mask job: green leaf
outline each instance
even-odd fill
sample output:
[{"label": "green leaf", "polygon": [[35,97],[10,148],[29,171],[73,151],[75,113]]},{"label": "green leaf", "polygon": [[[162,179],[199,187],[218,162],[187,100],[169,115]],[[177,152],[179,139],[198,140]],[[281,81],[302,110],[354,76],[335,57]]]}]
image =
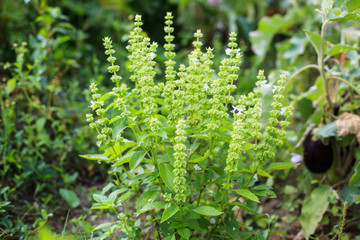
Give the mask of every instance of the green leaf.
[{"label": "green leaf", "polygon": [[107,184],[102,190],[101,194],[103,195],[108,191],[114,186],[116,186],[111,182]]},{"label": "green leaf", "polygon": [[174,235],[168,236],[165,238],[162,239],[164,240],[176,240],[175,235],[176,234],[172,234]]},{"label": "green leaf", "polygon": [[151,202],[157,199],[159,195],[158,191],[146,191],[141,194],[136,203],[136,209],[138,210],[142,208],[147,204],[149,203],[149,201]]},{"label": "green leaf", "polygon": [[305,33],[307,37],[315,49],[317,53],[318,56],[320,54],[321,44],[321,35],[316,33],[315,33],[305,30]]},{"label": "green leaf", "polygon": [[189,239],[191,235],[191,231],[189,229],[185,228],[180,228],[182,229],[178,229],[177,231],[180,236],[185,239]]},{"label": "green leaf", "polygon": [[275,198],[277,197],[275,193],[271,190],[265,189],[267,190],[261,190],[253,192],[258,196],[269,198]]},{"label": "green leaf", "polygon": [[261,61],[264,59],[265,55],[269,48],[272,41],[273,37],[277,32],[283,28],[286,23],[281,15],[277,14],[276,14],[271,17],[266,16],[261,18],[259,22],[257,31],[250,32],[250,40],[252,44],[252,48],[253,50],[260,59]]},{"label": "green leaf", "polygon": [[207,159],[209,157],[207,156],[203,156],[201,157],[197,157],[199,158],[192,159],[187,162],[191,163],[198,163],[203,161]]},{"label": "green leaf", "polygon": [[131,197],[134,193],[133,191],[129,191],[124,194],[120,196],[122,197],[119,198],[119,201],[124,202]]},{"label": "green leaf", "polygon": [[68,204],[71,208],[75,208],[80,205],[80,201],[76,194],[73,191],[62,188],[59,191],[59,192],[62,197]]},{"label": "green leaf", "polygon": [[322,78],[319,76],[316,80],[315,85],[311,86],[306,92],[300,95],[300,98],[304,98],[304,97],[308,99],[313,101],[317,101],[323,96],[325,92],[324,90],[324,86]]},{"label": "green leaf", "polygon": [[141,146],[142,142],[147,138],[151,136],[155,136],[157,134],[154,132],[152,132],[148,134],[146,133],[144,133],[140,135],[137,141],[137,145],[140,146]]},{"label": "green leaf", "polygon": [[355,171],[351,178],[350,177],[349,185],[351,186],[355,186],[360,187],[360,161],[359,161],[354,169],[355,169]]},{"label": "green leaf", "polygon": [[329,18],[328,19],[332,21],[342,21],[353,20],[360,21],[360,13],[356,12],[343,12],[341,15]]},{"label": "green leaf", "polygon": [[99,230],[104,229],[105,231],[110,229],[114,224],[111,222],[109,223],[105,223],[98,225],[95,229],[94,227],[94,231],[95,231]]},{"label": "green leaf", "polygon": [[84,155],[80,155],[80,157],[90,160],[103,161],[110,161],[108,157],[102,154],[88,154]]},{"label": "green leaf", "polygon": [[335,121],[324,126],[313,135],[316,136],[320,136],[324,138],[332,137],[336,137],[337,135],[337,127]]},{"label": "green leaf", "polygon": [[172,191],[173,191],[174,185],[174,180],[175,176],[173,172],[174,168],[174,167],[168,164],[162,163],[160,163],[159,166],[159,170],[160,176],[163,181],[168,188]]},{"label": "green leaf", "polygon": [[101,203],[107,202],[108,201],[108,197],[105,196],[100,194],[93,194],[93,198],[96,202]]},{"label": "green leaf", "polygon": [[7,81],[6,89],[6,91],[9,95],[16,87],[16,80],[17,79],[13,78]]},{"label": "green leaf", "polygon": [[201,215],[210,216],[217,216],[222,214],[223,212],[220,211],[213,207],[209,206],[201,206],[191,209],[193,211]]},{"label": "green leaf", "polygon": [[238,206],[243,209],[254,214],[259,215],[259,213],[254,210],[250,208],[246,205],[238,201],[234,201],[229,204],[232,205]]},{"label": "green leaf", "polygon": [[292,168],[300,164],[298,163],[284,162],[280,162],[278,163],[274,163],[270,164],[268,168],[264,170],[264,171],[268,172],[278,170],[282,170]]},{"label": "green leaf", "polygon": [[260,202],[257,196],[249,190],[245,189],[234,189],[236,190],[232,190],[239,195],[244,197],[250,200],[255,202],[260,203]]},{"label": "green leaf", "polygon": [[162,215],[161,222],[161,223],[167,220],[173,216],[179,211],[179,207],[177,206],[171,206],[167,208],[166,208]]},{"label": "green leaf", "polygon": [[121,125],[118,125],[114,128],[112,138],[113,139],[117,138],[121,133],[127,126],[128,125],[123,124],[119,124]]},{"label": "green leaf", "polygon": [[[116,167],[119,166],[124,165],[122,164],[128,163],[130,159],[136,151],[129,151],[128,153],[123,156],[117,161],[115,165]],[[136,146],[135,150],[137,148]]]},{"label": "green leaf", "polygon": [[354,203],[356,204],[360,203],[360,197],[359,199],[360,193],[360,188],[352,186],[345,186],[341,191],[339,195],[341,199],[342,199],[350,204],[350,203]]},{"label": "green leaf", "polygon": [[165,203],[164,202],[156,201],[154,202],[152,202],[147,204],[142,208],[138,211],[137,210],[136,214],[140,214],[144,213],[153,209],[161,209],[165,207]]},{"label": "green leaf", "polygon": [[165,131],[160,131],[158,135],[159,136],[162,138],[161,141],[162,143],[163,141],[168,139],[167,132]]},{"label": "green leaf", "polygon": [[259,176],[268,177],[272,177],[270,174],[265,171],[264,171],[260,169],[258,171],[257,169],[257,173]]},{"label": "green leaf", "polygon": [[115,122],[120,119],[122,119],[122,117],[118,116],[116,116],[114,117],[109,120],[109,124],[111,124]]},{"label": "green leaf", "polygon": [[333,56],[343,52],[351,51],[352,50],[358,50],[358,48],[346,45],[338,44],[335,45],[329,49],[329,53],[328,54],[329,56]]},{"label": "green leaf", "polygon": [[107,93],[101,96],[98,101],[105,101],[108,97],[112,96],[116,96],[118,95],[113,92],[108,92],[110,93]]},{"label": "green leaf", "polygon": [[348,12],[350,12],[356,10],[360,8],[360,1],[358,0],[347,0],[345,3],[346,8]]},{"label": "green leaf", "polygon": [[322,185],[313,190],[309,198],[306,199],[302,208],[301,212],[300,221],[306,238],[309,238],[310,235],[314,233],[318,223],[319,223],[328,207],[329,203],[328,198],[332,193],[332,188],[327,185]]},{"label": "green leaf", "polygon": [[91,207],[90,209],[92,210],[97,209],[109,209],[111,208],[111,204],[105,203],[94,203]]},{"label": "green leaf", "polygon": [[142,150],[143,151],[138,151],[133,154],[130,159],[129,166],[130,166],[130,170],[134,170],[141,162],[143,160],[146,153],[146,152]]}]

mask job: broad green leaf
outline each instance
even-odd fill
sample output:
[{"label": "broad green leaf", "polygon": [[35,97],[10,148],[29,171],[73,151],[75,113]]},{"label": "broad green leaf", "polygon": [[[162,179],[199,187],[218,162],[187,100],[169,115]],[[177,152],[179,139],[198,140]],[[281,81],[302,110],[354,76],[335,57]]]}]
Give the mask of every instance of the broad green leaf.
[{"label": "broad green leaf", "polygon": [[171,206],[167,208],[166,208],[162,215],[161,222],[161,223],[167,220],[173,216],[179,211],[179,207],[177,206]]},{"label": "broad green leaf", "polygon": [[167,139],[168,139],[167,132],[165,131],[160,131],[158,135],[159,136],[162,138],[161,141],[162,142]]},{"label": "broad green leaf", "polygon": [[97,202],[101,203],[106,202],[108,201],[108,197],[107,197],[103,195],[97,194],[93,194],[93,199]]},{"label": "broad green leaf", "polygon": [[242,171],[246,172],[253,173],[253,170],[249,168],[251,167],[247,164],[241,161],[241,162],[238,163],[239,170]]},{"label": "broad green leaf", "polygon": [[320,136],[324,138],[335,137],[337,136],[337,127],[335,121],[324,126],[313,135],[316,136]]},{"label": "broad green leaf", "polygon": [[271,190],[272,188],[271,186],[262,184],[263,185],[257,185],[251,188],[251,190],[257,191],[264,190]]},{"label": "broad green leaf", "polygon": [[355,186],[360,187],[360,161],[359,161],[354,169],[355,169],[355,171],[350,180],[349,183],[350,186]]},{"label": "broad green leaf", "polygon": [[94,203],[91,207],[90,209],[92,210],[97,209],[109,209],[111,208],[111,204],[107,203]]},{"label": "broad green leaf", "polygon": [[338,44],[335,45],[329,49],[329,53],[328,54],[329,56],[333,56],[346,51],[357,50],[358,50],[358,48],[346,45]]},{"label": "broad green leaf", "polygon": [[295,9],[293,10],[290,9],[284,17],[279,14],[275,14],[270,17],[266,16],[261,18],[258,25],[258,29],[249,33],[253,51],[254,51],[259,58],[260,63],[265,58],[266,54],[269,49],[274,36],[281,31],[285,31],[289,28],[302,21],[303,15],[304,13]]},{"label": "broad green leaf", "polygon": [[113,139],[117,138],[121,133],[127,126],[128,125],[123,124],[119,124],[121,125],[117,125],[113,130],[113,132],[112,139]]},{"label": "broad green leaf", "polygon": [[278,56],[287,60],[291,62],[289,63],[294,63],[296,59],[304,54],[305,48],[308,43],[308,39],[304,36],[302,35],[300,36],[296,35],[294,36],[288,40],[283,41],[281,44],[277,44],[276,46],[278,54]]},{"label": "broad green leaf", "polygon": [[16,87],[16,80],[17,79],[13,78],[7,81],[6,89],[6,91],[9,95]]},{"label": "broad green leaf", "polygon": [[148,134],[146,133],[141,134],[137,140],[137,145],[140,146],[141,146],[142,142],[147,138],[151,136],[155,136],[157,134],[154,132],[152,132]]},{"label": "broad green leaf", "polygon": [[146,191],[141,194],[136,203],[136,209],[139,210],[144,207],[144,206],[150,202],[157,200],[157,199],[159,195],[158,191]]},{"label": "broad green leaf", "polygon": [[174,235],[168,236],[165,238],[162,239],[164,240],[176,240],[175,235],[176,234],[172,234]]},{"label": "broad green leaf", "polygon": [[268,177],[272,177],[270,174],[260,169],[258,171],[257,169],[257,173],[259,176]]},{"label": "broad green leaf", "polygon": [[108,230],[114,225],[111,221],[110,223],[105,223],[98,225],[95,229],[94,227],[94,231],[101,230],[101,229]]},{"label": "broad green leaf", "polygon": [[120,119],[122,119],[122,117],[118,116],[116,116],[114,117],[109,120],[109,124],[111,124],[115,122]]},{"label": "broad green leaf", "polygon": [[144,213],[153,209],[161,209],[165,207],[165,203],[164,202],[156,201],[154,202],[152,202],[147,204],[138,211],[137,210],[136,214],[140,214]]},{"label": "broad green leaf", "polygon": [[360,13],[356,12],[343,12],[341,15],[337,16],[336,16],[329,18],[328,19],[332,21],[342,21],[353,20],[360,21]]},{"label": "broad green leaf", "polygon": [[121,188],[123,189],[118,189],[110,193],[108,197],[109,201],[109,203],[112,203],[110,204],[114,203],[118,195],[126,191],[128,189],[124,188]]},{"label": "broad green leaf", "polygon": [[248,199],[255,202],[260,203],[260,202],[258,198],[254,193],[249,190],[245,189],[234,189],[236,190],[232,190],[239,195]]},{"label": "broad green leaf", "polygon": [[339,195],[340,197],[340,198],[349,203],[353,203],[357,204],[360,203],[360,189],[359,187],[351,186],[345,186],[341,191]]},{"label": "broad green leaf", "polygon": [[238,206],[243,209],[250,212],[255,214],[258,215],[260,214],[254,210],[250,208],[246,205],[238,201],[233,201],[235,202],[231,202],[230,205],[233,205]]},{"label": "broad green leaf", "polygon": [[279,31],[281,28],[283,24],[283,19],[280,15],[276,14],[272,17],[264,17],[260,20],[259,25],[257,31],[254,31],[249,33],[251,42],[253,47],[253,50],[260,59],[261,60],[263,60],[267,51],[268,51],[269,47],[275,33]]},{"label": "broad green leaf", "polygon": [[159,166],[159,170],[160,176],[163,181],[168,188],[172,191],[173,191],[174,185],[174,180],[175,176],[173,172],[174,168],[174,167],[168,164],[162,163],[160,163]]},{"label": "broad green leaf", "polygon": [[114,186],[116,186],[111,182],[107,184],[102,190],[101,194],[103,195],[108,191]]},{"label": "broad green leaf", "polygon": [[131,156],[129,164],[130,168],[130,170],[134,170],[141,162],[143,160],[146,153],[145,151],[138,151],[136,152]]},{"label": "broad green leaf", "polygon": [[134,193],[133,191],[129,191],[124,194],[120,196],[122,197],[119,198],[119,201],[124,202],[131,197]]},{"label": "broad green leaf", "polygon": [[305,33],[307,37],[315,49],[318,55],[320,54],[321,44],[321,35],[316,33],[315,33],[305,30]]},{"label": "broad green leaf", "polygon": [[169,147],[167,152],[169,159],[170,162],[172,166],[174,166],[175,160],[174,155],[175,151],[173,147]]},{"label": "broad green leaf", "polygon": [[3,208],[8,205],[12,203],[9,201],[0,201],[0,209]]},{"label": "broad green leaf", "polygon": [[133,150],[137,149],[137,146],[135,147],[127,152],[128,153],[123,156],[118,160],[117,161],[115,165],[116,166],[120,166],[124,164],[124,163],[128,163],[130,160],[130,159],[136,151]]},{"label": "broad green leaf", "polygon": [[36,128],[39,133],[43,130],[46,123],[46,118],[41,118],[37,119],[37,120],[35,124]]},{"label": "broad green leaf", "polygon": [[254,191],[254,193],[258,196],[269,198],[275,198],[277,197],[275,193],[271,190],[265,189],[264,190]]},{"label": "broad green leaf", "polygon": [[201,157],[197,157],[199,158],[192,159],[187,162],[191,163],[198,163],[203,161],[207,159],[209,157],[207,156],[203,156]]},{"label": "broad green leaf", "polygon": [[285,162],[277,162],[279,163],[274,163],[270,164],[268,168],[264,170],[264,171],[268,172],[278,170],[282,170],[292,168],[298,165],[299,165],[299,163]]},{"label": "broad green leaf", "polygon": [[114,93],[116,92],[111,92],[107,93],[101,96],[98,101],[105,101],[108,97],[113,96],[118,96]]},{"label": "broad green leaf", "polygon": [[102,154],[88,154],[84,155],[80,155],[80,157],[90,160],[103,161],[110,161],[109,158]]},{"label": "broad green leaf", "polygon": [[345,3],[346,8],[348,12],[350,12],[356,10],[360,8],[360,1],[358,0],[347,0]]},{"label": "broad green leaf", "polygon": [[222,214],[223,212],[220,211],[213,207],[209,206],[201,206],[191,209],[193,211],[201,215],[210,216],[217,216]]},{"label": "broad green leaf", "polygon": [[328,198],[332,193],[332,188],[327,185],[322,185],[314,189],[309,198],[306,199],[302,207],[300,219],[299,219],[303,229],[305,237],[308,238],[312,234],[313,234],[318,224],[321,220],[323,216],[329,205]]},{"label": "broad green leaf", "polygon": [[177,231],[180,236],[184,239],[186,239],[186,240],[190,238],[191,234],[191,231],[189,229],[185,228],[180,228],[182,229],[178,229]]},{"label": "broad green leaf", "polygon": [[[321,101],[325,101],[324,100],[323,96],[325,92],[324,90],[324,86],[322,78],[319,76],[316,80],[315,85],[311,86],[306,92],[300,95],[298,99],[306,98],[313,101],[319,101],[318,106],[318,107],[321,106]],[[321,99],[320,101],[318,100]]]},{"label": "broad green leaf", "polygon": [[80,201],[76,194],[73,191],[62,188],[59,191],[59,192],[62,197],[68,204],[71,208],[75,208],[80,205]]}]

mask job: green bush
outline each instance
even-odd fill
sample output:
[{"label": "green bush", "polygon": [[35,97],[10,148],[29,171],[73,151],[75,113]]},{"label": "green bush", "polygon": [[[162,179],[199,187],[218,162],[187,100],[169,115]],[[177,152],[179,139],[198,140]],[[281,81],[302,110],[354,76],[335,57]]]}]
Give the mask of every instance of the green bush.
[{"label": "green bush", "polygon": [[213,50],[209,48],[202,52],[202,34],[199,29],[194,35],[193,49],[188,56],[188,65],[180,64],[177,71],[173,41],[172,15],[168,13],[166,17],[165,72],[166,83],[155,83],[156,65],[155,61],[157,44],[144,35],[140,16],[136,15],[133,29],[130,33],[128,47],[131,73],[130,80],[135,81],[135,87],[131,90],[122,82],[122,77],[118,74],[119,66],[115,64],[115,51],[109,38],[104,38],[105,53],[110,64],[108,70],[115,85],[111,92],[101,95],[95,83],[91,84],[90,89],[92,96],[91,106],[96,115],[88,114],[87,119],[98,134],[98,145],[103,150],[103,154],[81,155],[88,159],[111,164],[110,172],[115,178],[114,182],[106,186],[101,193],[92,195],[95,201],[91,209],[108,209],[114,212],[118,218],[116,221],[99,225],[95,229],[104,231],[100,238],[117,237],[118,229],[123,237],[133,239],[148,237],[165,239],[190,238],[194,239],[201,238],[214,239],[226,233],[229,237],[245,239],[255,235],[267,238],[271,235],[272,228],[270,222],[265,232],[245,226],[247,230],[242,231],[234,214],[234,207],[238,206],[251,214],[259,215],[254,219],[262,219],[256,204],[260,204],[259,197],[277,197],[269,185],[257,183],[259,177],[270,177],[271,171],[290,168],[296,165],[292,163],[274,163],[276,148],[282,145],[285,134],[284,128],[288,126],[293,107],[285,105],[284,93],[285,75],[271,88],[274,94],[271,112],[267,122],[262,126],[259,119],[263,117],[261,99],[264,89],[271,87],[265,79],[263,71],[259,71],[257,87],[253,92],[239,97],[238,104],[232,106],[233,119],[229,116],[228,108],[235,100],[232,94],[236,89],[235,84],[242,54],[236,42],[236,33],[230,33],[226,57],[222,60],[218,73],[212,69]]}]

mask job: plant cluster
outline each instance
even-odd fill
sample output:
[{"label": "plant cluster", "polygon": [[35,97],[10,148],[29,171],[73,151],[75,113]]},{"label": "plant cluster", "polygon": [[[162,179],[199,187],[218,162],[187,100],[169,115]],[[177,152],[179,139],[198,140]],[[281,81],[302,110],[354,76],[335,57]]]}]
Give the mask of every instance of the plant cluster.
[{"label": "plant cluster", "polygon": [[[71,188],[79,175],[89,173],[81,169],[86,163],[78,161],[79,167],[75,167],[72,163],[77,156],[86,149],[91,149],[91,138],[88,133],[88,129],[83,126],[85,122],[81,117],[86,110],[87,105],[80,86],[81,81],[74,81],[73,72],[79,70],[80,57],[73,54],[76,30],[66,19],[59,8],[48,6],[45,1],[32,1],[31,4],[37,14],[34,29],[31,35],[22,38],[26,41],[14,42],[10,49],[16,53],[16,60],[1,63],[0,108],[0,156],[1,160],[0,183],[0,238],[18,238],[31,235],[39,229],[53,216],[67,211],[61,208],[74,208],[80,205],[80,200]],[[21,39],[18,35],[9,34],[9,40],[16,40]],[[84,72],[90,69],[86,69],[79,74],[86,74],[92,78],[92,74]],[[1,7],[7,9],[7,2],[1,2]],[[63,198],[63,204],[59,204],[59,199]]]},{"label": "plant cluster", "polygon": [[[84,158],[110,164],[114,181],[102,190],[102,194],[95,194],[92,209],[108,209],[114,212],[118,219],[114,222],[98,225],[95,230],[102,230],[103,234],[98,238],[115,237],[119,234],[125,239],[140,239],[145,237],[164,239],[197,239],[202,238],[215,239],[225,234],[227,238],[246,239],[256,235],[269,238],[272,233],[272,224],[264,233],[238,221],[233,208],[238,207],[244,210],[243,214],[254,214],[261,219],[261,213],[257,205],[261,203],[259,198],[272,198],[277,197],[269,185],[257,183],[259,177],[271,177],[271,172],[292,167],[297,165],[289,162],[273,163],[277,147],[282,146],[285,133],[284,129],[289,125],[293,107],[285,103],[284,92],[286,80],[285,74],[274,84],[267,83],[263,71],[259,71],[256,87],[254,91],[235,100],[232,93],[236,90],[235,83],[238,79],[238,73],[242,54],[236,42],[236,33],[230,33],[226,53],[227,57],[222,60],[218,73],[213,68],[213,49],[208,48],[203,52],[200,29],[194,33],[193,50],[189,53],[187,62],[179,64],[174,61],[175,54],[173,40],[172,14],[167,12],[165,24],[165,54],[166,60],[165,83],[153,81],[156,74],[156,54],[157,44],[143,34],[141,16],[136,14],[133,28],[129,35],[129,70],[131,74],[130,79],[136,83],[132,90],[122,81],[110,38],[104,37],[105,53],[110,64],[108,70],[115,85],[110,93],[100,94],[97,84],[91,83],[92,102],[91,106],[93,113],[87,114],[87,120],[92,128],[98,133],[98,145],[104,153],[83,155]],[[262,95],[266,88],[270,88],[274,94],[269,117],[265,124],[261,125],[262,111]]]}]

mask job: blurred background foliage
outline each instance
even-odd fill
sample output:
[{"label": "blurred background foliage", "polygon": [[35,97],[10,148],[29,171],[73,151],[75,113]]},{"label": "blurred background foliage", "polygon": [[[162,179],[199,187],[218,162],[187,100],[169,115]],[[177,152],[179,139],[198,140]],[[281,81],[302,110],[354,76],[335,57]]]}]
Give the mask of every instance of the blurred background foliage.
[{"label": "blurred background foliage", "polygon": [[[294,72],[307,64],[316,63],[317,56],[303,29],[319,33],[321,25],[321,17],[313,10],[320,7],[320,0],[109,0],[1,0],[0,5],[0,127],[0,236],[10,239],[25,238],[49,221],[58,233],[63,227],[67,212],[71,207],[69,231],[75,234],[90,233],[93,227],[85,220],[96,221],[96,217],[89,215],[90,201],[88,195],[106,182],[107,170],[103,166],[82,160],[78,155],[95,151],[95,140],[85,122],[85,115],[88,110],[89,95],[88,88],[91,81],[105,88],[111,84],[107,77],[102,39],[105,35],[111,37],[117,51],[122,76],[128,85],[132,84],[127,78],[127,52],[125,48],[134,14],[143,15],[144,29],[149,37],[161,46],[164,42],[163,23],[166,12],[171,11],[175,17],[175,41],[178,60],[186,61],[185,57],[192,47],[193,34],[198,28],[204,32],[203,45],[215,48],[215,66],[219,66],[225,51],[228,34],[233,31],[237,32],[241,49],[244,54],[242,68],[237,84],[242,94],[253,89],[258,69],[262,68],[272,82],[279,71]],[[347,69],[355,82],[360,70],[350,66],[359,62],[358,48],[360,29],[352,20],[341,25],[334,23],[328,27],[327,40],[347,44],[354,49],[337,54],[333,59]],[[298,124],[295,130],[289,132],[288,156],[315,110],[313,103],[318,96],[309,94],[297,100],[297,108],[294,119]],[[312,69],[298,76],[289,88],[290,97],[294,99],[314,85],[317,76]],[[347,0],[336,0],[335,5],[340,7]],[[158,80],[164,81],[161,74],[163,68],[160,64]],[[157,54],[158,62],[164,62],[163,54]],[[160,46],[159,53],[164,52]]]}]

